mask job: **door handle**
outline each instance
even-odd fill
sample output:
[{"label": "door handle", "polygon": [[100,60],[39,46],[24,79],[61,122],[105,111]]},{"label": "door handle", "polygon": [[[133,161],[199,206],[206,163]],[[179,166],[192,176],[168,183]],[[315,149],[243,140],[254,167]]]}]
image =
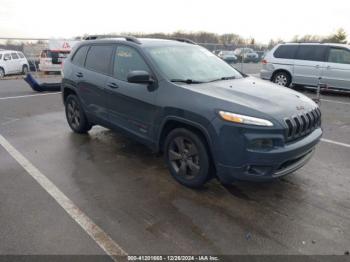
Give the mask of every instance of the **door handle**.
[{"label": "door handle", "polygon": [[317,68],[318,68],[321,66],[319,65],[314,66]]},{"label": "door handle", "polygon": [[327,69],[331,69],[331,66],[327,66]]},{"label": "door handle", "polygon": [[107,84],[107,86],[114,89],[120,87],[115,83],[111,82]]},{"label": "door handle", "polygon": [[77,75],[76,76],[80,78],[83,77],[83,73],[79,72],[75,74]]}]

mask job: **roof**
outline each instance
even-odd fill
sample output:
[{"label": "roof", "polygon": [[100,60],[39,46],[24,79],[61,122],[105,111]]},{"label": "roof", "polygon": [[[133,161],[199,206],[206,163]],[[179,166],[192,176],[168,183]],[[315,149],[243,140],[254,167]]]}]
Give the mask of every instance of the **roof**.
[{"label": "roof", "polygon": [[295,42],[289,42],[291,43],[286,42],[288,43],[283,43],[280,45],[286,45],[284,44],[293,45],[321,45],[332,46],[341,47],[350,48],[350,45],[348,44],[331,43],[326,43],[310,42],[299,42],[301,43]]},{"label": "roof", "polygon": [[178,45],[182,45],[197,44],[190,40],[184,39],[178,38],[180,39],[167,39],[145,38],[139,38],[124,36],[118,37],[120,36],[116,37],[98,38],[96,39],[83,41],[82,44],[87,42],[90,43],[117,43],[124,42],[132,43],[136,45],[147,46],[164,46],[166,45],[171,46]]},{"label": "roof", "polygon": [[0,49],[0,53],[9,52],[20,52],[22,51],[14,50],[10,50]]}]

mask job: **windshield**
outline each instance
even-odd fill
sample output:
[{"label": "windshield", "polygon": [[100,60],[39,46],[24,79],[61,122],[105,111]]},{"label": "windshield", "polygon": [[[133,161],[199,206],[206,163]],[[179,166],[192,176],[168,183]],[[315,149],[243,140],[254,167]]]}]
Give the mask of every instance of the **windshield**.
[{"label": "windshield", "polygon": [[235,69],[206,49],[196,45],[190,45],[186,46],[180,45],[182,46],[173,46],[151,47],[147,48],[150,55],[153,60],[166,76],[170,80],[191,80],[194,82],[208,82],[226,78],[242,78],[243,76],[237,71]]}]

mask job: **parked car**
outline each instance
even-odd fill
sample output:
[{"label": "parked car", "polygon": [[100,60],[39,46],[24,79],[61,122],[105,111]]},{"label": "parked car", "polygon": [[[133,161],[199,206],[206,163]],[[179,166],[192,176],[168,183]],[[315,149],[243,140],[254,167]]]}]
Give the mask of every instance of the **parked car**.
[{"label": "parked car", "polygon": [[289,87],[291,84],[298,85],[315,87],[321,84],[329,88],[350,90],[350,45],[334,44],[302,43],[291,43],[289,44],[279,44],[268,53],[262,62],[263,67],[260,73],[261,78],[270,80],[277,84]]},{"label": "parked car", "polygon": [[232,51],[223,50],[218,53],[218,57],[219,57],[228,63],[235,63],[237,62],[237,58],[234,53],[233,51]]},{"label": "parked car", "polygon": [[63,62],[65,58],[67,58],[70,52],[71,51],[61,50],[43,50],[41,53],[40,57],[39,66],[39,70],[45,72],[61,72],[62,66],[62,62]]},{"label": "parked car", "polygon": [[224,183],[229,183],[238,179],[243,180],[266,181],[289,174],[303,166],[311,157],[322,134],[320,109],[311,99],[293,90],[255,78],[243,75],[206,49],[195,44],[181,40],[138,39],[133,37],[84,41],[78,45],[64,63],[62,86],[62,93],[67,121],[72,130],[77,133],[86,133],[95,125],[101,125],[114,130],[118,130],[151,148],[155,152],[163,152],[170,173],[179,182],[190,187],[199,187],[211,178],[216,176]]},{"label": "parked car", "polygon": [[29,64],[22,52],[9,50],[1,50],[0,53],[0,79],[4,77],[5,75],[16,74],[22,73],[25,74],[28,72],[29,68]]},{"label": "parked car", "polygon": [[248,63],[248,62],[252,62],[256,63],[259,62],[259,56],[253,49],[249,48],[237,48],[234,50],[234,54],[237,56],[238,60],[238,61]]}]

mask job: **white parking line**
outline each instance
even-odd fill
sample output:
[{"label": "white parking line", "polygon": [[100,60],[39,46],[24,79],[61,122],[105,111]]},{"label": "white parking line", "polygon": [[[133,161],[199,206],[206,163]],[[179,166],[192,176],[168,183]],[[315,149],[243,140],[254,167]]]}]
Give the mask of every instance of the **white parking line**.
[{"label": "white parking line", "polygon": [[47,193],[51,195],[58,204],[70,215],[73,220],[78,223],[85,232],[115,261],[117,261],[117,256],[124,255],[128,254],[116,243],[98,226],[85,214],[54,184],[32,164],[18,151],[0,134],[0,145],[23,167],[27,172],[33,178],[45,189]]},{"label": "white parking line", "polygon": [[343,143],[327,139],[322,138],[321,141],[333,144],[342,146],[350,148],[350,144]]},{"label": "white parking line", "polygon": [[322,99],[321,100],[321,101],[330,102],[340,104],[350,105],[350,102],[343,102],[334,100]]},{"label": "white parking line", "polygon": [[1,100],[16,99],[21,98],[34,97],[39,96],[43,96],[56,94],[60,94],[62,92],[55,92],[51,93],[46,93],[40,94],[26,95],[18,96],[4,97],[0,97],[0,101]]}]

